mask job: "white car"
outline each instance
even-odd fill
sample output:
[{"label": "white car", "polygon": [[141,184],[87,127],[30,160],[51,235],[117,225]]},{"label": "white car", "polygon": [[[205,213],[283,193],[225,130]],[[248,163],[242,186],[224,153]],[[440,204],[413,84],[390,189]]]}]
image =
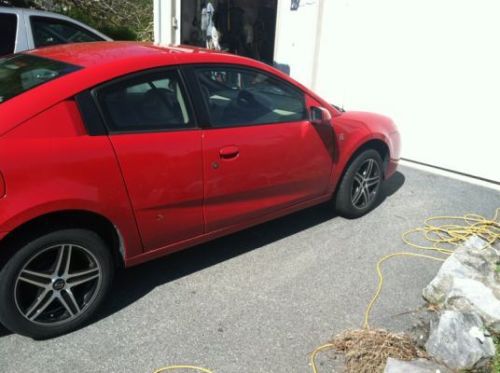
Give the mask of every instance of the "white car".
[{"label": "white car", "polygon": [[59,44],[80,42],[101,41],[111,41],[109,37],[90,27],[69,17],[54,13],[29,9],[5,7],[0,7],[0,56],[12,53],[15,53],[30,49]]}]

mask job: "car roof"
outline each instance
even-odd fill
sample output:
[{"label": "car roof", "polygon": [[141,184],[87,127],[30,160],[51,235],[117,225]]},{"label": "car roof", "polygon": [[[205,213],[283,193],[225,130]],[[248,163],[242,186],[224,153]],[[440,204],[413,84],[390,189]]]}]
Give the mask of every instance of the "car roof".
[{"label": "car roof", "polygon": [[79,66],[84,68],[50,81],[27,91],[5,102],[0,105],[0,116],[4,116],[0,122],[0,136],[19,124],[56,103],[71,97],[85,90],[119,77],[145,70],[190,64],[231,64],[253,68],[269,72],[300,87],[306,92],[310,92],[307,88],[294,81],[288,76],[270,66],[258,61],[235,55],[188,46],[160,46],[152,43],[138,42],[93,42],[87,43],[64,44],[27,51],[20,53],[52,59]]},{"label": "car roof", "polygon": [[150,58],[162,58],[166,60],[170,59],[174,60],[176,56],[190,54],[188,55],[201,54],[219,54],[231,60],[233,55],[220,52],[219,53],[200,48],[189,46],[175,46],[171,45],[163,46],[157,45],[150,42],[131,42],[123,41],[121,42],[95,42],[68,44],[62,44],[33,50],[25,53],[27,53],[68,63],[84,67],[92,67],[111,63],[118,64],[121,62],[133,63],[134,60],[142,60]]}]

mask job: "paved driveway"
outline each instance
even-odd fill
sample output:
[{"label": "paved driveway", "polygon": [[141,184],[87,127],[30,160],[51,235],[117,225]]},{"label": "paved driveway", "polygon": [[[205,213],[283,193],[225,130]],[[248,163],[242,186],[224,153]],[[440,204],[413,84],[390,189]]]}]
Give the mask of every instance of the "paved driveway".
[{"label": "paved driveway", "polygon": [[[15,335],[10,335],[0,325],[0,372],[152,372],[155,368],[176,363],[201,365],[220,373],[251,372],[308,372],[308,353],[339,331],[360,326],[364,309],[376,286],[375,262],[383,255],[405,248],[400,241],[400,233],[420,224],[424,218],[431,215],[477,213],[490,216],[500,204],[500,192],[403,167],[385,186],[387,197],[376,210],[361,219],[348,220],[335,216],[327,206],[319,206],[201,246],[120,273],[115,281],[114,290],[97,321],[81,330],[52,340],[39,342]],[[421,305],[421,290],[434,275],[439,265],[435,262],[411,258],[399,258],[387,263],[385,270],[387,284],[373,314],[373,325],[399,330],[408,325],[408,313]]]}]

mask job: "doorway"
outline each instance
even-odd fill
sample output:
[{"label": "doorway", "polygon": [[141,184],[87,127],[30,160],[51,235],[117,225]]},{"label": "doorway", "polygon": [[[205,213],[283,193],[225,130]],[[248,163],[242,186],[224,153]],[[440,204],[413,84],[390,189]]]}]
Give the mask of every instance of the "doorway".
[{"label": "doorway", "polygon": [[[213,48],[256,59],[269,64],[273,64],[276,28],[277,6],[277,0],[208,0],[181,0],[181,15],[180,40],[182,44]],[[215,29],[215,35],[209,25],[207,30],[207,26],[211,21]],[[214,35],[217,40],[212,40],[212,35]]]}]

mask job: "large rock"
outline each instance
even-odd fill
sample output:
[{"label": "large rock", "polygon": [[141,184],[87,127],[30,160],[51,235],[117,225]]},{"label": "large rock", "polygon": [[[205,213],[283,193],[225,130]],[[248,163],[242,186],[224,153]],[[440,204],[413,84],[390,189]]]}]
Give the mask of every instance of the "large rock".
[{"label": "large rock", "polygon": [[427,353],[437,361],[444,364],[452,369],[459,370],[476,368],[480,367],[495,355],[495,347],[492,338],[485,331],[484,325],[480,317],[473,313],[464,313],[449,310],[443,312],[438,322],[431,322],[431,331],[430,336],[425,346]]},{"label": "large rock", "polygon": [[452,373],[452,371],[443,366],[425,359],[418,359],[410,361],[404,361],[388,357],[384,373],[445,373]]},{"label": "large rock", "polygon": [[500,273],[497,269],[500,262],[500,250],[494,247],[486,247],[486,242],[478,237],[471,237],[465,243],[458,247],[452,255],[444,262],[437,275],[423,291],[424,298],[430,303],[439,305],[446,309],[453,309],[465,312],[474,312],[480,315],[488,329],[496,333],[500,333]]}]

